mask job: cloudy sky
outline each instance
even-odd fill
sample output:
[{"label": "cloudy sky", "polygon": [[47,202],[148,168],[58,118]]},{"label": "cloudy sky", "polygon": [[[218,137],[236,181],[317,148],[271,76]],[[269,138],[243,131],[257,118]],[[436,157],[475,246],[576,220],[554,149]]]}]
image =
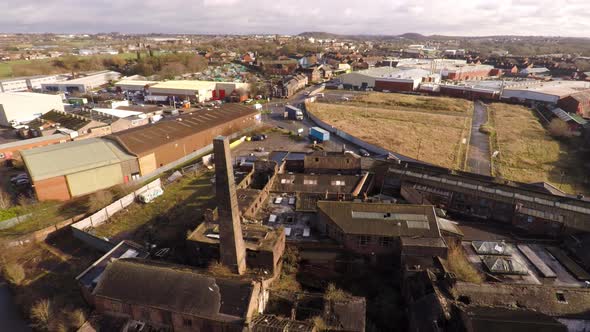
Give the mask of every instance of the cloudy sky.
[{"label": "cloudy sky", "polygon": [[268,33],[295,34],[306,31],[322,31],[347,34],[398,34],[408,32],[427,34],[468,35],[544,35],[590,37],[590,6],[587,0],[363,0],[138,0],[1,0],[0,32],[46,32],[79,33],[112,32],[143,33],[149,32],[174,33],[241,34]]}]

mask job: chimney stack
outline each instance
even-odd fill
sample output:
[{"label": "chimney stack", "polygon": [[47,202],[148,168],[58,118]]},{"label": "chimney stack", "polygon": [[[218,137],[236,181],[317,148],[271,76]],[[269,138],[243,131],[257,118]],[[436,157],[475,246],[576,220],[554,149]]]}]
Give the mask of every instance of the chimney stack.
[{"label": "chimney stack", "polygon": [[220,242],[220,260],[222,264],[228,267],[235,273],[242,275],[246,270],[246,251],[241,228],[240,216],[237,199],[233,169],[231,162],[231,156],[228,138],[221,136],[217,136],[213,141],[214,149],[216,184],[216,196],[218,207]]}]

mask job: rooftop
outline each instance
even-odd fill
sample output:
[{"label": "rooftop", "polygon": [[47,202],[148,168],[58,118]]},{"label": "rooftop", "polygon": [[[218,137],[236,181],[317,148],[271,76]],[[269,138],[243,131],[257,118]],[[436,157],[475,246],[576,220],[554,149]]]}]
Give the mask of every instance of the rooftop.
[{"label": "rooftop", "polygon": [[155,124],[147,126],[130,129],[110,135],[109,138],[117,141],[130,153],[138,155],[155,149],[160,146],[197,133],[226,123],[237,118],[259,113],[252,108],[238,104],[223,104],[220,109],[204,110],[195,110],[190,114],[179,117],[174,121],[161,121]]},{"label": "rooftop", "polygon": [[119,148],[116,143],[110,141],[97,138],[90,138],[90,139],[68,142],[61,144],[56,144],[20,151],[29,173],[34,181],[75,173],[90,169],[116,164],[126,160],[134,159],[135,157],[129,155]]},{"label": "rooftop", "polygon": [[304,174],[278,174],[273,184],[271,191],[287,193],[292,192],[321,193],[352,193],[362,178],[361,176],[352,175]]},{"label": "rooftop", "polygon": [[388,236],[395,237],[404,237],[419,236],[435,238],[439,238],[441,235],[438,227],[437,220],[433,206],[421,205],[408,205],[380,203],[346,202],[332,201],[318,201],[318,210],[325,214],[347,234]]},{"label": "rooftop", "polygon": [[116,260],[107,266],[94,292],[94,296],[118,300],[122,302],[138,304],[162,309],[189,315],[199,316],[221,321],[234,321],[243,319],[247,316],[254,287],[251,281],[239,278],[224,278],[208,276],[188,267],[141,259],[130,258]]}]

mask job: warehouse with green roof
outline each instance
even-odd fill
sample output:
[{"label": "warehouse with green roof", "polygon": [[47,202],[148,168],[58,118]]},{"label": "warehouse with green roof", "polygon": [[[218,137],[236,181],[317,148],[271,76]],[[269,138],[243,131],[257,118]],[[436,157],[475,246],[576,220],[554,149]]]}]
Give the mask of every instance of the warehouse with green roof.
[{"label": "warehouse with green roof", "polygon": [[23,151],[21,153],[25,166],[31,178],[38,200],[42,201],[51,200],[58,200],[63,201],[88,194],[120,184],[125,183],[139,176],[139,168],[136,157],[127,153],[115,142],[98,138],[92,138],[84,140],[70,142],[31,149]]}]

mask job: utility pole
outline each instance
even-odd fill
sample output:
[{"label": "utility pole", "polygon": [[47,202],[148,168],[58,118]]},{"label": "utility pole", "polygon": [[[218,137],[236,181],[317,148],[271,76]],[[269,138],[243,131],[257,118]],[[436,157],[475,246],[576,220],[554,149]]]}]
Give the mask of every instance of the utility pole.
[{"label": "utility pole", "polygon": [[419,138],[418,143],[417,157],[416,158],[417,160],[421,160],[418,158],[420,158],[421,146],[422,142],[422,138]]}]

